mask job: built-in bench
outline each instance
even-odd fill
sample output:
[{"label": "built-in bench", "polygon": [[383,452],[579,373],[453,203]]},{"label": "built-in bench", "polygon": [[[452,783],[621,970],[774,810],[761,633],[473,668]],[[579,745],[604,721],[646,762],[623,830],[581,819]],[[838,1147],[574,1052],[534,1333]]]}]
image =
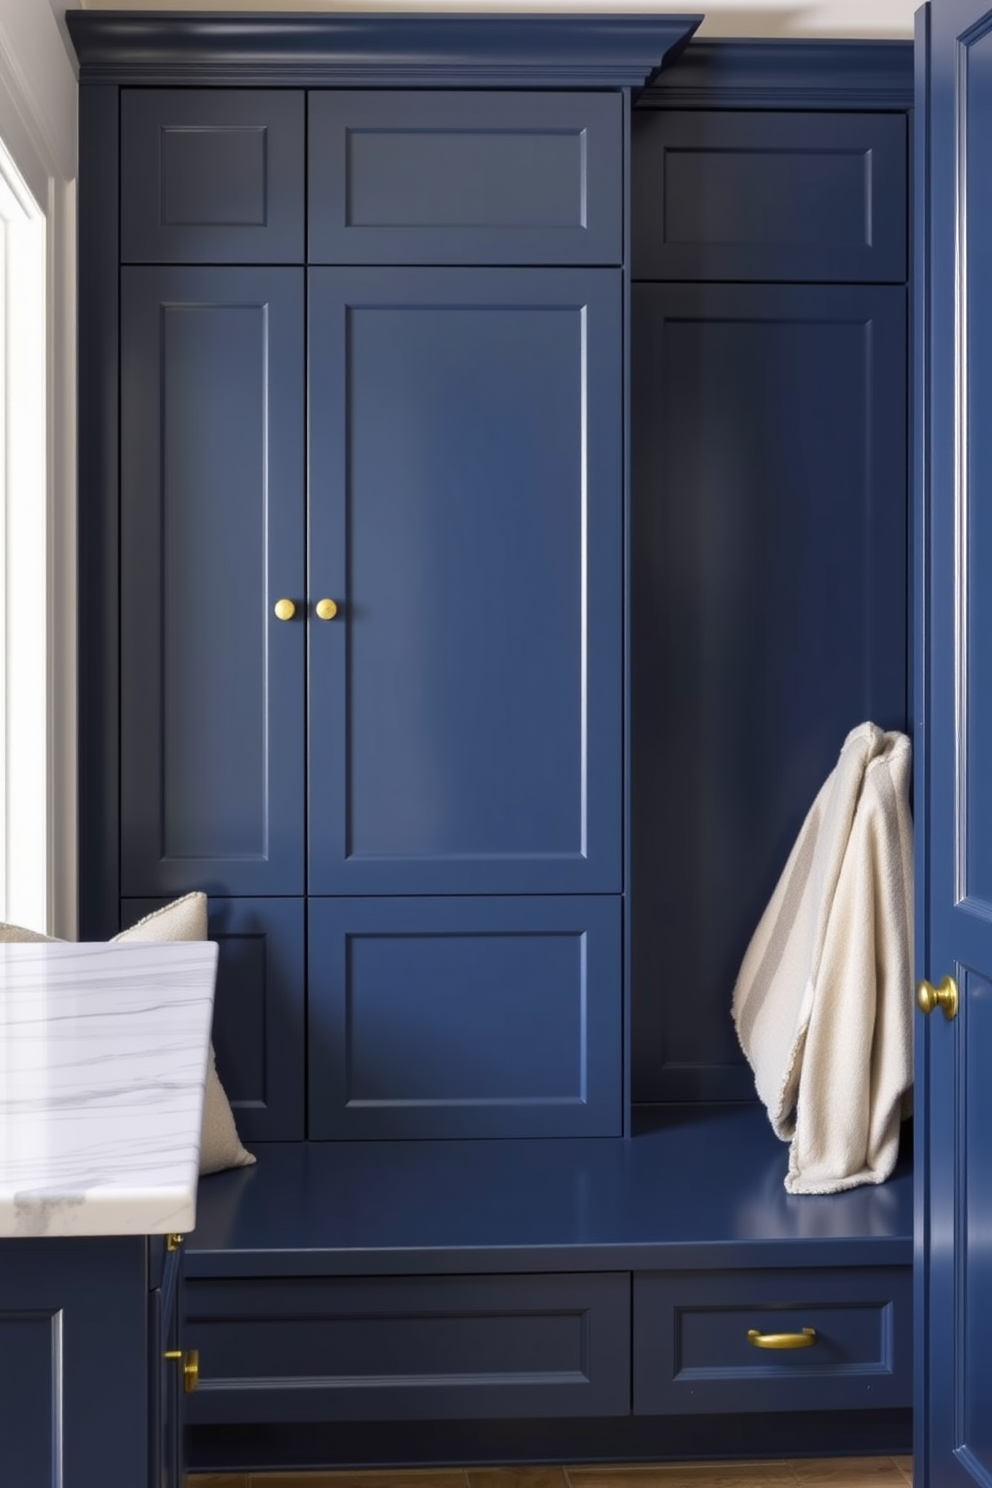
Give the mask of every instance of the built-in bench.
[{"label": "built-in bench", "polygon": [[[186,1344],[200,1350],[200,1387],[189,1400],[190,1464],[194,1469],[441,1462],[761,1455],[801,1451],[904,1452],[910,1449],[912,1350],[912,1174],[905,1163],[888,1183],[821,1198],[786,1195],[786,1157],[760,1106],[665,1107],[642,1113],[632,1139],[258,1144],[258,1165],[201,1181],[197,1224],[186,1253]],[[811,1347],[762,1348],[771,1334],[796,1342],[811,1328]]]}]

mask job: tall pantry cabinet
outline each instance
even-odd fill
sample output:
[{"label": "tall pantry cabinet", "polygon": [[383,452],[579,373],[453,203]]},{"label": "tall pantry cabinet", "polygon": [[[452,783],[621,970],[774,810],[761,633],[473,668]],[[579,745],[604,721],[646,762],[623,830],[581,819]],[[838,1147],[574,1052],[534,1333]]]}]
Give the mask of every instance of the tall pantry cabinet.
[{"label": "tall pantry cabinet", "polygon": [[[246,1139],[620,1136],[623,1132],[624,600],[626,173],[630,81],[643,82],[699,18],[462,24],[489,57],[480,88],[466,88],[456,35],[443,89],[311,87],[295,65],[299,86],[120,88],[120,916],[126,922],[160,899],[204,888],[223,955],[216,1041]],[[341,67],[338,30],[310,26],[316,82]],[[546,65],[512,49],[547,51]]]}]

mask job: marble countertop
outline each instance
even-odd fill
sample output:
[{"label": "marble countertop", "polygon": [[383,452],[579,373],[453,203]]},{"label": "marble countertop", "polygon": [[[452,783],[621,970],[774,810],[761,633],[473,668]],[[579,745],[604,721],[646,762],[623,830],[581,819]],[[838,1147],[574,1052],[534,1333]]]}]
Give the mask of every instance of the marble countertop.
[{"label": "marble countertop", "polygon": [[194,1226],[201,1126],[218,948],[210,942],[82,944],[56,943],[0,944],[0,1237],[183,1233]]}]

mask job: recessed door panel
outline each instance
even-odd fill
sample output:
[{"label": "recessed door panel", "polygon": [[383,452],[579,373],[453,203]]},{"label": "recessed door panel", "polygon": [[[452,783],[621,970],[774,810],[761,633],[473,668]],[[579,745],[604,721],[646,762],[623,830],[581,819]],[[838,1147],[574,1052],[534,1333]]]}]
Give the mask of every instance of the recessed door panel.
[{"label": "recessed door panel", "polygon": [[311,899],[309,910],[309,1058],[310,1136],[344,1138],[618,1135],[620,1131],[620,899],[612,896],[517,897],[502,898]]},{"label": "recessed door panel", "polygon": [[[201,889],[217,894],[300,893],[303,887],[304,719],[303,279],[299,270],[130,269],[122,273],[122,500],[121,529],[122,889],[129,897]],[[280,622],[272,607],[280,597],[295,601],[297,617]]]},{"label": "recessed door panel", "polygon": [[310,275],[310,593],[336,602],[335,618],[310,624],[310,893],[619,891],[620,884],[621,598],[620,277],[612,271],[313,270]]}]

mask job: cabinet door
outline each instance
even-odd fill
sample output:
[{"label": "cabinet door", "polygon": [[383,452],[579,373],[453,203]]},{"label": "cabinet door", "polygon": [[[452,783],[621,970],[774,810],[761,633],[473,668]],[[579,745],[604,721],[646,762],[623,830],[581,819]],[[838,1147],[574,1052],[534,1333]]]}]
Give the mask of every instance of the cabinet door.
[{"label": "cabinet door", "polygon": [[621,887],[622,467],[621,274],[611,270],[325,269],[310,270],[310,596],[336,600],[337,618],[310,626],[310,761],[309,888],[311,893],[617,892]]},{"label": "cabinet door", "polygon": [[140,1237],[43,1237],[0,1240],[0,1481],[12,1488],[136,1488],[149,1482],[149,1465],[156,1453],[149,1434],[148,1321],[149,1290],[145,1240]]},{"label": "cabinet door", "polygon": [[518,896],[492,899],[480,896],[310,900],[309,912],[309,1068],[310,1136],[318,1138],[396,1138],[618,1136],[621,1131],[620,896]]},{"label": "cabinet door", "polygon": [[[848,731],[867,718],[888,729],[907,727],[906,290],[885,285],[635,285],[633,323],[632,655],[634,932],[634,1100],[646,1101],[753,1099],[754,1079],[742,1058],[728,1013],[730,995],[746,946],[774,888],[800,826]],[[691,996],[661,996],[674,977],[690,979]]]},{"label": "cabinet door", "polygon": [[[198,888],[220,895],[299,894],[303,889],[304,725],[304,530],[303,277],[293,269],[132,268],[122,271],[121,349],[122,447],[121,579],[122,893],[131,896],[172,894]],[[280,597],[296,601],[297,618],[281,622],[272,610]]]},{"label": "cabinet door", "polygon": [[919,18],[918,100],[920,119],[918,200],[927,213],[918,236],[920,290],[917,329],[923,379],[917,447],[920,471],[917,678],[921,695],[916,762],[919,975],[938,985],[949,975],[957,984],[958,1006],[919,1017],[916,1030],[917,1281],[918,1331],[914,1464],[925,1486],[972,1488],[992,1482],[992,1344],[988,1330],[992,1309],[992,953],[992,776],[988,759],[992,722],[992,595],[988,580],[992,557],[992,425],[988,414],[992,397],[992,278],[992,11],[987,0],[939,0]]}]

